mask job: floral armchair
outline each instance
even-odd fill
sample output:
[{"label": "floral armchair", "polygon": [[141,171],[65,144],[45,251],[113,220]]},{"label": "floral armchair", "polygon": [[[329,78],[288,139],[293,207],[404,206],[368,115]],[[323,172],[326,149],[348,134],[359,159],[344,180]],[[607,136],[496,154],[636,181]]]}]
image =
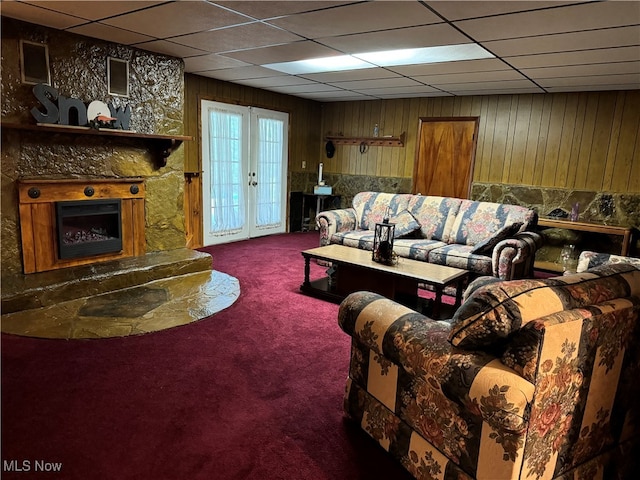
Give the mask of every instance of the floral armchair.
[{"label": "floral armchair", "polygon": [[542,280],[475,282],[469,286],[465,301],[451,321],[436,321],[371,292],[356,292],[345,299],[339,308],[339,326],[352,337],[350,366],[344,401],[344,411],[417,479],[519,479],[630,478],[637,457],[628,452],[640,445],[640,325],[640,271],[631,264],[604,265],[582,273]]}]

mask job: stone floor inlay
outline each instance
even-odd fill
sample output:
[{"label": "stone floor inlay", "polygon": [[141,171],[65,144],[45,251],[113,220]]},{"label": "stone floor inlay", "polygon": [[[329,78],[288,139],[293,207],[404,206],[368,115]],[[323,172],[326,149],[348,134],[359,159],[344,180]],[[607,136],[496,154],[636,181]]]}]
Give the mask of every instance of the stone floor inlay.
[{"label": "stone floor inlay", "polygon": [[2,315],[2,332],[30,337],[76,339],[105,338],[144,334],[188,324],[210,316],[230,306],[239,298],[240,290],[238,279],[214,270],[176,276],[150,282],[146,284],[92,297],[81,298],[45,307],[11,313]]}]

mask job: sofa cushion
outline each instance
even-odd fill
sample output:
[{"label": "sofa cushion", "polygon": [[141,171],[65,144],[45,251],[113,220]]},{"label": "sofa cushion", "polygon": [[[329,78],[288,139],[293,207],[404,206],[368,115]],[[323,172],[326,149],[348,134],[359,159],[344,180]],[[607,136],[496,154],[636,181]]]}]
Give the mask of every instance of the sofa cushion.
[{"label": "sofa cushion", "polygon": [[395,225],[394,232],[394,238],[399,238],[407,236],[420,229],[420,225],[413,215],[406,209],[389,219],[391,223]]},{"label": "sofa cushion", "polygon": [[518,232],[522,226],[522,222],[518,222],[506,225],[499,230],[490,237],[478,243],[471,251],[471,253],[491,256],[494,247],[501,241],[510,238]]},{"label": "sofa cushion", "polygon": [[399,257],[407,258],[413,260],[428,261],[429,251],[445,246],[447,245],[441,241],[422,239],[401,238],[394,241],[393,249]]},{"label": "sofa cushion", "polygon": [[433,240],[438,240],[447,242],[462,200],[455,198],[447,198],[435,196],[425,196],[415,195],[410,199],[408,209],[420,224],[421,236],[426,239]]},{"label": "sofa cushion", "polygon": [[444,245],[438,248],[432,250],[429,254],[429,263],[448,266],[468,270],[479,275],[492,275],[492,258],[489,256],[474,254],[471,252],[474,246],[468,245],[462,245],[454,244],[452,245]]},{"label": "sofa cushion", "polygon": [[387,214],[390,218],[407,209],[408,203],[413,194],[397,194],[374,192],[359,192],[354,198],[352,204],[356,212],[357,228],[365,230],[373,230],[376,223],[381,223]]},{"label": "sofa cushion", "polygon": [[566,310],[583,307],[633,295],[640,295],[640,270],[629,264],[617,264],[598,267],[583,273],[541,280],[529,279],[493,283],[475,290],[454,315],[449,339],[453,345],[464,348],[480,348],[498,345],[504,342],[510,334],[529,322],[542,317]]},{"label": "sofa cushion", "polygon": [[467,200],[463,200],[452,227],[452,230],[447,242],[452,244],[475,245],[490,238],[504,227],[518,222],[522,224],[520,230],[524,230],[531,224],[537,222],[537,217],[534,211],[520,206]]},{"label": "sofa cushion", "polygon": [[355,231],[337,232],[332,235],[330,241],[331,244],[338,244],[370,251],[373,249],[374,235],[374,231],[364,230],[357,230]]}]

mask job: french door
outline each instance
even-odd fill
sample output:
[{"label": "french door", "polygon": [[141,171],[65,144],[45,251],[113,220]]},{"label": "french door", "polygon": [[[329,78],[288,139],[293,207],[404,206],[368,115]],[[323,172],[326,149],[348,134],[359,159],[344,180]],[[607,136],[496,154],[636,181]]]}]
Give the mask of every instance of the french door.
[{"label": "french door", "polygon": [[201,106],[203,177],[203,245],[210,245],[282,232],[286,232],[286,185],[288,158],[288,114],[251,107],[244,107],[203,100]]}]

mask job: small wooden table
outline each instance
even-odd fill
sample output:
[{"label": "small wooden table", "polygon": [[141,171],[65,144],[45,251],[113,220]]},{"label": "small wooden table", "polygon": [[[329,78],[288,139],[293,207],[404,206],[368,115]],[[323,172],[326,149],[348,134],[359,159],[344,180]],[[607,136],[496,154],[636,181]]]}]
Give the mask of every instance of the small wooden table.
[{"label": "small wooden table", "polygon": [[[330,245],[306,250],[301,252],[305,260],[305,274],[300,290],[309,295],[337,302],[342,301],[348,294],[361,290],[372,291],[416,309],[419,303],[418,284],[428,284],[434,288],[436,297],[430,315],[435,318],[439,315],[442,304],[442,295],[444,287],[456,285],[456,298],[455,305],[456,309],[461,303],[463,284],[469,274],[467,270],[432,264],[426,262],[400,258],[397,265],[385,265],[372,260],[370,251],[339,245]],[[335,271],[331,276],[310,281],[310,259],[318,259],[331,262]]]}]

